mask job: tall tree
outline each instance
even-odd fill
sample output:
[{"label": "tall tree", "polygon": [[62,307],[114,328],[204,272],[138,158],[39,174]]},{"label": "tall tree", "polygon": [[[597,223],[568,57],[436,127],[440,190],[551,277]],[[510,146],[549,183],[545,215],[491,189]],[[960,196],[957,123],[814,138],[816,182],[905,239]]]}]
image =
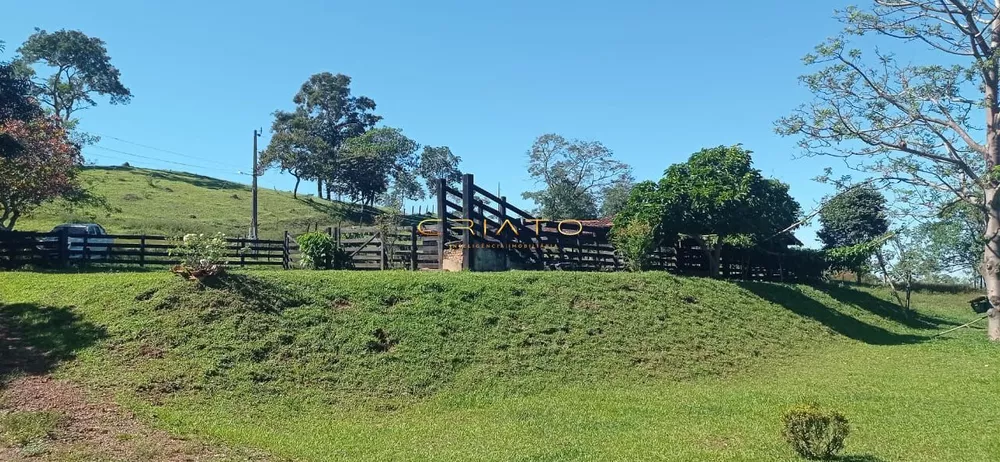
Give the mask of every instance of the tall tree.
[{"label": "tall tree", "polygon": [[44,202],[63,197],[68,197],[81,192],[75,174],[82,162],[78,148],[68,140],[67,133],[61,125],[48,118],[37,118],[26,122],[21,120],[11,119],[0,124],[0,133],[12,137],[22,148],[18,155],[7,158],[0,158],[0,230],[12,230],[19,218]]},{"label": "tall tree", "polygon": [[[877,238],[885,234],[888,230],[887,209],[886,200],[882,193],[868,182],[842,191],[826,202],[819,212],[820,229],[816,236],[822,241],[825,249],[854,246]],[[856,274],[859,283],[862,273],[865,269],[863,264],[850,269]]]},{"label": "tall tree", "polygon": [[659,183],[643,182],[635,187],[624,210],[615,217],[615,227],[628,227],[633,220],[646,220],[662,241],[669,242],[683,234],[697,240],[709,264],[709,273],[713,278],[719,275],[721,251],[725,243],[747,245],[762,244],[796,220],[800,211],[799,204],[788,194],[788,186],[776,180],[763,178],[759,170],[752,168],[751,152],[737,145],[704,149],[692,155],[687,162],[670,166]]},{"label": "tall tree", "polygon": [[[12,120],[27,121],[42,115],[41,109],[35,100],[29,95],[32,89],[30,81],[18,75],[11,64],[0,62],[0,123]],[[0,158],[13,156],[23,148],[8,134],[0,135]],[[0,44],[0,50],[2,50],[2,44]]]},{"label": "tall tree", "polygon": [[424,180],[428,192],[434,195],[435,189],[435,180],[444,178],[446,183],[453,186],[457,184],[461,181],[461,171],[458,167],[461,161],[461,157],[453,154],[449,147],[445,146],[438,147],[424,146],[419,162],[416,173]]},{"label": "tall tree", "polygon": [[[995,173],[1000,161],[1000,17],[1000,3],[996,0],[873,0],[869,9],[849,8],[838,15],[846,27],[841,35],[818,46],[804,61],[823,68],[801,79],[812,92],[815,99],[776,124],[780,134],[801,136],[800,144],[807,155],[834,155],[853,168],[897,183],[897,202],[913,207],[913,212],[961,201],[975,208],[985,229],[980,272],[986,284],[987,296],[993,307],[989,312],[988,338],[1000,342],[1000,176]],[[890,50],[905,50],[907,45],[921,48],[922,65],[903,61],[877,47],[891,41]],[[870,53],[851,45],[851,40],[863,36]],[[926,48],[936,53],[936,58],[924,58]],[[933,216],[938,210],[923,210],[924,215]]]},{"label": "tall tree", "polygon": [[368,131],[361,135],[346,140],[343,147],[342,172],[340,185],[343,193],[367,206],[374,205],[379,198],[384,198],[386,203],[395,203],[403,199],[413,198],[420,187],[414,174],[418,161],[416,153],[420,145],[405,136],[399,129],[388,127],[379,127]]},{"label": "tall tree", "polygon": [[347,75],[324,72],[313,75],[303,84],[293,99],[296,106],[293,112],[279,111],[274,112],[275,120],[272,126],[275,136],[266,151],[272,151],[268,158],[278,158],[279,153],[293,164],[286,164],[288,171],[298,171],[301,178],[317,180],[318,196],[323,197],[324,188],[328,197],[339,181],[340,150],[345,140],[362,134],[382,119],[373,113],[377,105],[372,99],[364,96],[352,96],[350,88],[351,78]]},{"label": "tall tree", "polygon": [[549,219],[582,218],[594,218],[598,213],[603,191],[622,181],[631,182],[631,167],[614,159],[613,152],[598,141],[567,140],[558,134],[546,134],[537,138],[528,152],[528,170],[531,178],[544,189],[522,193],[522,197],[535,201],[542,216]]},{"label": "tall tree", "polygon": [[[106,96],[111,104],[127,104],[132,96],[130,90],[121,83],[119,70],[112,64],[103,40],[95,37],[90,37],[79,31],[61,30],[52,33],[37,29],[18,50],[21,56],[18,61],[19,69],[34,82],[34,93],[41,103],[53,111],[69,128],[73,128],[73,116],[76,112],[96,105],[95,96]],[[39,77],[34,66],[39,63],[56,70],[53,74]]]},{"label": "tall tree", "polygon": [[601,216],[607,218],[612,218],[624,209],[627,204],[629,196],[634,186],[633,178],[629,177],[616,182],[603,190],[600,211]]},{"label": "tall tree", "polygon": [[319,179],[321,170],[319,164],[319,156],[328,149],[328,145],[319,137],[314,134],[309,118],[295,112],[279,112],[275,112],[275,119],[272,124],[272,136],[268,146],[262,153],[259,160],[259,170],[263,171],[273,167],[278,167],[281,171],[291,174],[296,180],[293,190],[293,197],[297,197],[297,191],[302,179]]}]

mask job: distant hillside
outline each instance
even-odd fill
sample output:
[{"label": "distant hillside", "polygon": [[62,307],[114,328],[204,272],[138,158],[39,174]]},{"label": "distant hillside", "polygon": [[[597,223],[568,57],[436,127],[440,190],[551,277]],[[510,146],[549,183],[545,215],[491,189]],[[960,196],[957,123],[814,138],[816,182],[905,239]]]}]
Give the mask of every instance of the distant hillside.
[{"label": "distant hillside", "polygon": [[[249,227],[252,196],[249,186],[191,173],[126,167],[89,167],[82,170],[81,177],[88,190],[104,198],[110,206],[110,210],[91,206],[70,208],[65,202],[47,204],[18,222],[16,229],[47,231],[57,224],[71,222],[97,222],[113,233],[141,233],[173,236],[188,233],[205,233],[222,232],[228,235],[245,235]],[[317,225],[321,228],[359,221],[360,207],[319,199],[301,194],[296,198],[289,192],[261,188],[259,192],[259,228],[261,237],[272,238],[282,236],[285,229],[298,233]]]}]

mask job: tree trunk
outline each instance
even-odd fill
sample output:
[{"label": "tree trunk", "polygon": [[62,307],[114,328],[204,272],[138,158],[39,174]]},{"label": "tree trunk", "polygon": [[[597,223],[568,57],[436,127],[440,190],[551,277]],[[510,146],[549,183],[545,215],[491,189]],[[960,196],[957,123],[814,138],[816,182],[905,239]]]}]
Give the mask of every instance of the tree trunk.
[{"label": "tree trunk", "polygon": [[714,245],[709,245],[708,241],[704,236],[696,235],[694,238],[698,243],[703,253],[708,261],[709,268],[708,272],[710,277],[715,278],[719,278],[720,274],[719,270],[720,266],[721,246],[722,238],[718,237]]},{"label": "tree trunk", "polygon": [[320,199],[324,198],[323,197],[323,184],[322,179],[317,179],[317,197]]},{"label": "tree trunk", "polygon": [[298,175],[294,176],[296,180],[293,190],[293,198],[297,198],[297,190],[300,184],[301,179]]},{"label": "tree trunk", "polygon": [[988,210],[983,261],[980,268],[987,294],[987,298],[992,306],[988,313],[988,338],[993,341],[1000,341],[1000,235],[1000,213],[997,206],[997,194],[998,190],[995,186],[986,188],[985,198]]}]

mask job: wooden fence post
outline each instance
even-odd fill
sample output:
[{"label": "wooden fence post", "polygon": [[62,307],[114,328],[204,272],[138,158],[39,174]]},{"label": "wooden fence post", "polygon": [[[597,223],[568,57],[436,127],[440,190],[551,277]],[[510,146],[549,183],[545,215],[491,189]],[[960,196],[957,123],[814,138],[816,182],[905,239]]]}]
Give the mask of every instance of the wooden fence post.
[{"label": "wooden fence post", "polygon": [[139,257],[140,267],[144,267],[145,261],[146,242],[146,238],[145,234],[140,236],[140,246],[139,250],[140,252]]},{"label": "wooden fence post", "polygon": [[240,250],[239,252],[240,260],[240,265],[241,267],[245,266],[245,252],[241,251],[246,247],[247,239],[245,238],[240,238],[238,242]]},{"label": "wooden fence post", "polygon": [[58,233],[58,253],[60,266],[64,268],[68,267],[69,263],[69,256],[70,248],[69,237],[67,228],[61,228]]},{"label": "wooden fence post", "polygon": [[410,251],[410,262],[411,270],[415,271],[418,270],[417,238],[417,224],[413,224],[411,227]]},{"label": "wooden fence post", "polygon": [[510,270],[510,251],[509,246],[508,231],[504,228],[504,224],[507,219],[507,215],[506,204],[507,206],[506,196],[500,196],[500,200],[497,207],[497,211],[499,212],[498,223],[501,228],[499,237],[504,257],[504,270]]},{"label": "wooden fence post", "polygon": [[380,270],[386,270],[386,257],[385,240],[385,236],[380,230],[378,233],[380,244],[379,242],[380,265]]},{"label": "wooden fence post", "polygon": [[[467,223],[474,218],[474,179],[473,175],[468,173],[463,175],[462,205],[463,211],[462,217]],[[462,270],[473,270],[474,265],[472,261],[474,253],[471,247],[472,241],[472,231],[467,229],[463,231],[462,240],[462,255],[463,253],[462,266]],[[476,228],[473,224],[472,229]]]},{"label": "wooden fence post", "polygon": [[290,249],[290,240],[289,233],[287,230],[284,232],[283,247],[283,269],[287,270],[290,269],[291,264]]},{"label": "wooden fence post", "polygon": [[442,178],[437,180],[437,186],[438,196],[437,205],[438,209],[439,229],[437,246],[438,248],[438,257],[439,269],[444,269],[444,257],[446,241],[449,235],[446,199],[446,180]]},{"label": "wooden fence post", "polygon": [[82,263],[82,267],[87,267],[89,264],[90,255],[89,242],[89,235],[83,235],[82,250],[82,255],[81,257],[83,261]]}]

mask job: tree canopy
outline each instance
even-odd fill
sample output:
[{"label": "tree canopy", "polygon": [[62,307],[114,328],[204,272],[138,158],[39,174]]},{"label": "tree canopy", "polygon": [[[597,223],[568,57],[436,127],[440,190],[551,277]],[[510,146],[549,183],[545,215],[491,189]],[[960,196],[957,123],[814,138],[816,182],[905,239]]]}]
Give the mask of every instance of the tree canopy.
[{"label": "tree canopy", "polygon": [[596,218],[609,190],[632,182],[631,167],[614,159],[613,152],[598,141],[567,140],[558,134],[546,134],[537,138],[528,152],[528,171],[531,177],[543,189],[522,193],[524,198],[533,200],[538,206],[538,214],[548,219],[585,218]]},{"label": "tree canopy", "polygon": [[[133,93],[120,81],[120,71],[112,64],[103,40],[89,36],[79,31],[65,29],[50,33],[44,30],[37,29],[18,50],[21,56],[17,61],[19,70],[34,82],[34,95],[65,123],[71,123],[76,112],[96,105],[95,96],[106,96],[111,104],[127,104]],[[39,63],[56,70],[52,75],[38,76],[34,66]]]},{"label": "tree canopy", "polygon": [[711,275],[718,275],[721,250],[724,243],[746,245],[763,244],[796,220],[800,212],[799,204],[789,195],[787,185],[776,180],[763,178],[759,170],[752,168],[751,152],[737,145],[704,149],[692,155],[688,161],[670,166],[659,183],[643,182],[634,188],[624,209],[615,219],[614,227],[626,228],[632,220],[646,221],[652,225],[662,242],[671,242],[680,235],[686,235],[698,240],[709,262]]},{"label": "tree canopy", "polygon": [[0,159],[0,230],[12,230],[19,218],[41,204],[57,198],[71,196],[81,191],[75,177],[77,169],[82,163],[78,148],[70,142],[63,127],[49,118],[40,117],[27,121],[13,119],[0,123],[0,134],[9,136],[21,146],[20,152],[15,156]]}]

